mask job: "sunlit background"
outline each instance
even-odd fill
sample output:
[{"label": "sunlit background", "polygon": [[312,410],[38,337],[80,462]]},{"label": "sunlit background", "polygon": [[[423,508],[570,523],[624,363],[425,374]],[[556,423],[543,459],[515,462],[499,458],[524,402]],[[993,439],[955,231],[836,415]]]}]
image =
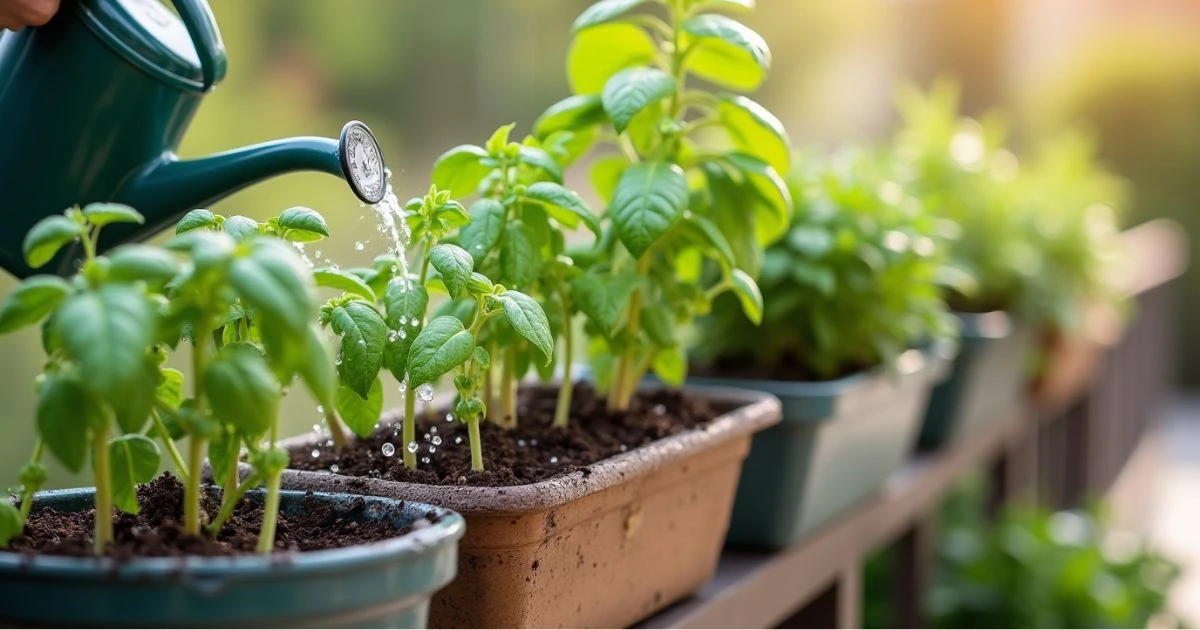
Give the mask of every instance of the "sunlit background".
[{"label": "sunlit background", "polygon": [[[1184,0],[759,0],[759,9],[744,19],[767,38],[774,54],[771,77],[755,98],[780,116],[798,147],[831,148],[844,141],[886,138],[897,122],[891,96],[903,79],[927,85],[938,75],[952,75],[962,82],[964,113],[974,115],[1000,107],[1013,119],[1017,145],[1075,121],[1089,125],[1098,135],[1104,159],[1135,185],[1129,224],[1164,215],[1181,221],[1193,237],[1200,231],[1200,218],[1192,209],[1200,188],[1200,1]],[[435,157],[461,142],[482,143],[497,125],[514,121],[524,133],[543,108],[568,93],[563,63],[572,21],[588,0],[262,0],[212,0],[230,58],[228,78],[203,104],[182,147],[185,158],[291,135],[336,135],[346,120],[361,119],[377,133],[401,199],[423,192]],[[334,236],[312,257],[351,267],[383,251],[370,209],[362,208],[342,181],[323,174],[295,174],[264,183],[223,200],[214,210],[262,218],[294,205],[311,206],[327,216]],[[0,391],[10,423],[0,441],[0,479],[14,480],[32,442],[32,422],[34,403],[32,381],[42,357],[34,332],[0,338],[5,374]],[[1200,327],[1184,325],[1180,383],[1200,386]],[[292,397],[284,423],[294,434],[318,420],[312,401]],[[1194,271],[1183,279],[1180,321],[1195,322],[1200,314],[1200,293]],[[53,486],[85,485],[60,469],[52,471]],[[0,295],[8,293],[16,283],[8,276],[0,280]]]}]

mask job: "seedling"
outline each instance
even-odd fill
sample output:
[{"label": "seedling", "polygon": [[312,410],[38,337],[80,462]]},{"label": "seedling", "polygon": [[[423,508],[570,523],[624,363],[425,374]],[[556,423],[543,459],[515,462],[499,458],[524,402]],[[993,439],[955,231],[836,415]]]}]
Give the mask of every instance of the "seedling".
[{"label": "seedling", "polygon": [[[743,96],[690,87],[693,77],[729,90],[756,90],[770,68],[770,52],[762,37],[742,23],[708,9],[746,10],[753,7],[752,0],[689,1],[601,0],[577,18],[566,70],[574,95],[551,106],[537,121],[534,132],[543,140],[568,130],[579,143],[602,141],[618,150],[595,161],[591,176],[597,192],[608,205],[600,241],[590,256],[575,257],[588,271],[572,281],[572,297],[589,320],[590,350],[599,385],[608,387],[610,409],[625,410],[642,376],[651,368],[668,384],[681,385],[687,373],[683,344],[676,332],[708,309],[712,299],[727,290],[736,294],[752,322],[762,316],[762,299],[754,280],[761,266],[762,246],[778,239],[787,231],[791,202],[780,173],[789,171],[791,155],[788,138],[780,122],[760,105]],[[705,261],[716,263],[718,279],[699,287]],[[655,14],[634,10],[655,5]]]},{"label": "seedling", "polygon": [[[575,158],[579,145],[573,133],[565,131],[552,134],[541,141],[529,136],[521,143],[508,141],[514,125],[500,127],[484,146],[460,145],[443,154],[433,166],[434,183],[458,196],[478,193],[479,197],[470,209],[470,221],[458,235],[458,243],[470,254],[474,267],[501,284],[525,291],[539,302],[552,308],[552,332],[564,341],[562,381],[554,423],[562,428],[567,425],[572,389],[571,357],[574,350],[574,336],[571,323],[578,311],[569,289],[569,282],[580,274],[566,251],[566,233],[584,226],[598,237],[601,231],[598,219],[578,194],[562,185],[562,166]],[[494,412],[491,418],[505,428],[517,425],[516,391],[520,378],[535,364],[544,380],[552,376],[553,363],[536,360],[544,350],[506,328],[494,328],[481,342],[500,363],[499,379],[486,367],[481,375],[485,401]]]},{"label": "seedling", "polygon": [[[271,551],[279,502],[280,475],[287,463],[286,453],[274,445],[278,435],[278,405],[284,385],[299,375],[318,397],[333,385],[331,362],[311,321],[314,312],[312,279],[296,252],[276,237],[308,232],[320,216],[294,211],[253,229],[241,218],[222,219],[206,211],[194,211],[180,222],[180,235],[164,248],[128,244],[103,257],[96,254],[97,233],[107,223],[144,221],[132,208],[111,204],[95,204],[38,222],[25,239],[25,258],[32,268],[43,266],[65,245],[81,241],[86,256],[77,275],[69,280],[48,276],[28,278],[0,307],[0,333],[41,322],[48,361],[38,384],[38,436],[30,471],[23,475],[22,507],[14,520],[10,503],[0,501],[0,542],[6,542],[23,527],[34,489],[45,480],[39,469],[43,448],[74,472],[82,469],[90,449],[95,480],[95,550],[101,554],[112,539],[112,508],[137,513],[136,484],[151,481],[159,466],[160,449],[142,430],[161,438],[180,467],[185,486],[184,525],[188,534],[201,535],[200,478],[206,446],[215,471],[232,470],[242,445],[248,450],[253,474],[242,486],[227,482],[225,503],[214,524],[219,524],[251,482],[265,481],[267,496],[258,549]],[[192,395],[184,399],[182,373],[163,367],[170,352],[189,341],[194,379]],[[177,453],[172,438],[190,437],[187,461]]]}]

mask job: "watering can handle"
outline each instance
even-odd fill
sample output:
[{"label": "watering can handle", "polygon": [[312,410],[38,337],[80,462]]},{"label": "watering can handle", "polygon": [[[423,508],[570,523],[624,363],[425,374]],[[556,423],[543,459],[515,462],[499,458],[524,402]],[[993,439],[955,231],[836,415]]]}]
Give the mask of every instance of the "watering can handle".
[{"label": "watering can handle", "polygon": [[191,38],[201,64],[205,90],[210,89],[225,76],[227,60],[223,43],[211,9],[205,0],[172,0]]}]

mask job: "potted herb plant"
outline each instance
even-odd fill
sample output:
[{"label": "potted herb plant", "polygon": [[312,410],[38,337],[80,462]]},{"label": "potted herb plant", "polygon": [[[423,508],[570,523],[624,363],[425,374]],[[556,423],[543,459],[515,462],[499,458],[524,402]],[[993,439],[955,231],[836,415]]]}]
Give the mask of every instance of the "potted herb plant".
[{"label": "potted herb plant", "polygon": [[717,300],[710,315],[700,321],[693,358],[695,382],[757,389],[775,394],[783,402],[783,422],[756,435],[738,489],[728,541],[736,544],[775,548],[790,544],[880,488],[911,454],[931,387],[943,376],[955,332],[954,323],[941,298],[939,280],[946,257],[940,222],[893,180],[887,161],[871,151],[849,149],[792,177],[796,212],[786,237],[766,250],[760,281],[766,306],[760,326],[747,319],[733,300]]},{"label": "potted herb plant", "polygon": [[[63,247],[79,241],[87,255],[75,277],[35,276],[26,280],[0,305],[0,332],[40,323],[47,361],[37,383],[37,438],[29,464],[22,470],[19,502],[0,501],[0,584],[10,599],[0,617],[21,624],[176,627],[292,624],[424,626],[430,594],[454,576],[455,543],[464,530],[460,516],[432,506],[369,497],[280,491],[280,478],[288,457],[277,445],[279,400],[294,379],[325,401],[333,390],[333,362],[313,325],[316,314],[310,273],[286,241],[316,240],[327,234],[323,218],[310,210],[292,209],[264,224],[236,216],[225,221],[206,211],[193,211],[180,224],[184,234],[163,247],[126,244],[101,257],[95,245],[104,225],[144,221],[126,205],[95,204],[38,222],[25,238],[25,259],[33,269],[44,265]],[[78,472],[90,463],[95,488],[42,492],[47,455]],[[231,475],[222,490],[200,484],[206,454],[219,472],[234,471],[241,451],[250,467],[244,480]],[[194,376],[190,384],[166,363],[174,356],[186,357]],[[156,477],[164,449],[180,472]],[[174,441],[188,437],[184,456]]]},{"label": "potted herb plant", "polygon": [[[784,234],[791,205],[779,171],[791,160],[786,136],[775,117],[746,97],[690,86],[692,76],[730,90],[751,91],[763,80],[771,57],[761,37],[731,17],[708,12],[712,7],[745,10],[753,3],[603,0],[577,18],[567,66],[574,94],[550,107],[537,121],[533,135],[516,142],[505,125],[483,145],[463,145],[446,152],[432,168],[436,190],[465,201],[467,223],[428,233],[430,203],[418,199],[406,205],[416,251],[410,276],[396,279],[451,298],[421,315],[402,370],[386,366],[419,400],[431,397],[428,385],[452,368],[456,402],[423,418],[414,407],[343,449],[309,453],[325,436],[304,436],[291,443],[293,469],[284,475],[287,487],[321,489],[357,488],[373,494],[429,500],[462,513],[468,521],[457,579],[435,597],[430,623],[456,627],[626,626],[685,596],[711,577],[724,539],[739,471],[753,432],[779,420],[779,402],[767,394],[734,390],[684,391],[638,387],[649,370],[674,386],[685,382],[685,342],[678,333],[719,294],[732,293],[753,319],[761,316],[762,302],[754,280],[763,242]],[[574,162],[589,163],[604,213],[594,212],[581,196],[563,186],[563,169]],[[573,383],[572,357],[589,355],[595,383]],[[557,371],[564,384],[517,387],[523,376],[535,372],[547,382]],[[474,437],[467,418],[478,418],[479,457],[470,457],[463,446]],[[449,337],[428,332],[438,320],[458,322]],[[698,283],[705,267],[717,271],[712,283]],[[406,463],[393,455],[397,448],[417,455]],[[427,371],[428,356],[449,357]],[[415,417],[414,440],[403,434]]]}]

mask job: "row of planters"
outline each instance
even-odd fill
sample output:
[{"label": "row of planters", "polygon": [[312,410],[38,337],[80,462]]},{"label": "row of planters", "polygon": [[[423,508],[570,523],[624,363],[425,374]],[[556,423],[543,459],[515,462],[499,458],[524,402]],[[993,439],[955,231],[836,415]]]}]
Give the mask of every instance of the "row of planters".
[{"label": "row of planters", "polygon": [[[182,219],[171,242],[97,251],[97,233],[108,223],[142,221],[134,209],[102,203],[74,209],[36,225],[25,239],[27,263],[39,268],[72,242],[86,253],[74,278],[31,277],[0,305],[0,333],[40,324],[47,361],[38,382],[37,441],[12,503],[0,501],[0,582],[12,597],[2,617],[18,623],[110,625],[350,625],[473,627],[627,626],[688,595],[711,577],[724,542],[779,547],[795,541],[871,492],[922,442],[935,446],[965,435],[1025,394],[1022,360],[1044,324],[1066,338],[1082,303],[1104,297],[1100,254],[1114,247],[1108,183],[1078,141],[1056,143],[1028,169],[1003,147],[996,128],[958,119],[951,88],[904,96],[905,129],[889,148],[851,150],[828,159],[795,154],[779,120],[744,95],[764,81],[771,55],[761,36],[726,14],[753,8],[747,0],[601,0],[577,18],[566,67],[573,94],[548,108],[525,138],[504,125],[483,144],[455,147],[434,163],[432,189],[403,205],[407,247],[361,268],[310,267],[294,246],[330,236],[320,214],[295,207],[265,222],[195,210]],[[297,386],[310,391],[326,417],[322,432],[280,441],[279,400]],[[46,456],[95,475],[95,489],[44,493]],[[564,185],[564,169],[587,165],[602,213]],[[404,409],[384,414],[385,387],[403,389]],[[158,476],[164,456],[178,472]]]}]

